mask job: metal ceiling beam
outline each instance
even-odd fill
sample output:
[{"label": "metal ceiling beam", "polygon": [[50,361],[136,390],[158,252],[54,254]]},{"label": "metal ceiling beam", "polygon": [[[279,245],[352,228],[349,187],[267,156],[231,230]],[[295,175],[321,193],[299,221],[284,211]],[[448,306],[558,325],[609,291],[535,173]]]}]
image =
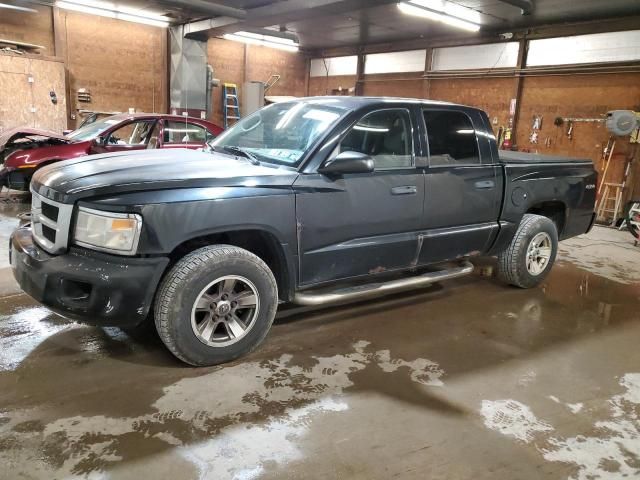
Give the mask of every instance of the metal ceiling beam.
[{"label": "metal ceiling beam", "polygon": [[522,15],[529,15],[533,13],[534,5],[532,0],[498,0],[503,3],[520,8]]},{"label": "metal ceiling beam", "polygon": [[247,10],[240,9],[202,0],[171,0],[171,4],[178,5],[209,15],[216,16],[222,16],[231,17],[235,19],[245,19],[247,15]]},{"label": "metal ceiling beam", "polygon": [[38,10],[28,7],[17,4],[13,2],[9,2],[3,1],[5,2],[0,2],[0,9],[6,9],[24,12],[29,13],[38,13]]},{"label": "metal ceiling beam", "polygon": [[[225,21],[223,25],[209,26],[201,22],[196,22],[187,28],[186,36],[200,36],[205,34],[211,37],[218,36],[247,28],[261,28],[329,15],[340,14],[387,4],[397,3],[397,0],[283,0],[268,5],[246,10],[246,16],[234,22]],[[181,0],[176,3],[191,4],[189,0]],[[211,19],[215,21],[219,19]]]}]

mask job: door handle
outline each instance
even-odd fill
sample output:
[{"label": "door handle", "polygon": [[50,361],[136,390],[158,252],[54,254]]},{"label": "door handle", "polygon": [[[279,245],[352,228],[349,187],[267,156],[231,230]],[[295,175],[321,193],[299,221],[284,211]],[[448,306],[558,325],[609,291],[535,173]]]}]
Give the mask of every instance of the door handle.
[{"label": "door handle", "polygon": [[495,187],[495,182],[490,180],[486,181],[481,181],[475,182],[474,186],[475,186],[476,189],[491,189]]},{"label": "door handle", "polygon": [[400,186],[396,187],[391,188],[391,194],[394,195],[401,195],[416,194],[417,192],[417,187],[415,186]]}]

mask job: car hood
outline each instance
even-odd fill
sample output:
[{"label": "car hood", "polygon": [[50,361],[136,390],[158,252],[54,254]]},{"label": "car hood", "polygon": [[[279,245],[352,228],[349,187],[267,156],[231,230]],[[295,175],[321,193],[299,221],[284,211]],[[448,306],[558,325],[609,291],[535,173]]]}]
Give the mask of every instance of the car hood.
[{"label": "car hood", "polygon": [[291,187],[298,173],[293,170],[262,165],[255,165],[245,159],[217,153],[210,153],[185,149],[154,149],[131,152],[121,152],[89,156],[57,163],[44,167],[35,174],[32,180],[32,188],[39,194],[63,203],[72,203],[80,199],[108,195],[116,193],[144,191],[174,188],[215,187],[261,187],[272,188]]},{"label": "car hood", "polygon": [[4,131],[0,135],[0,150],[4,149],[6,145],[24,138],[28,138],[35,141],[40,140],[54,139],[66,141],[70,141],[67,137],[61,134],[51,131],[40,129],[27,128],[23,127],[19,127]]}]

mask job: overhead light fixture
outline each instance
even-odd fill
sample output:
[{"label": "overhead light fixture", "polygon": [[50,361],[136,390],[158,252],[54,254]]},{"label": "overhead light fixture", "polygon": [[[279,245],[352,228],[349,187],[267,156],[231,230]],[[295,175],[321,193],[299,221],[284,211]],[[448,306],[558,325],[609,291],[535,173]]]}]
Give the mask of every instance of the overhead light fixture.
[{"label": "overhead light fixture", "polygon": [[95,15],[154,26],[159,27],[169,27],[169,18],[162,15],[144,12],[138,9],[117,5],[111,2],[92,0],[71,0],[69,1],[56,1],[54,6],[64,9]]},{"label": "overhead light fixture", "polygon": [[31,13],[35,13],[39,12],[35,9],[11,4],[1,3],[0,4],[0,8],[5,9],[15,10],[18,11]]},{"label": "overhead light fixture", "polygon": [[282,36],[280,36],[243,31],[239,31],[232,34],[227,34],[223,35],[224,39],[262,46],[293,52],[297,52],[299,49],[299,43],[295,39]]},{"label": "overhead light fixture", "polygon": [[411,1],[398,3],[398,7],[403,13],[415,16],[426,18],[469,31],[476,32],[480,30],[480,13],[475,10],[444,0],[409,0]]}]

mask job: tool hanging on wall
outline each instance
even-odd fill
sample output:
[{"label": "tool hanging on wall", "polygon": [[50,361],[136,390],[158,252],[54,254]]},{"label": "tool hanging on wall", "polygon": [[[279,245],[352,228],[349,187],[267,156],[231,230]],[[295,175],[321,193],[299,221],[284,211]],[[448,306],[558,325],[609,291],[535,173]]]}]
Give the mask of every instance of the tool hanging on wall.
[{"label": "tool hanging on wall", "polygon": [[543,116],[537,116],[537,115],[533,117],[532,127],[532,131],[529,137],[529,142],[532,144],[538,144],[539,134],[540,129],[541,131]]},{"label": "tool hanging on wall", "polygon": [[532,125],[533,130],[541,130],[542,126],[543,116],[534,116],[533,127]]},{"label": "tool hanging on wall", "polygon": [[502,149],[503,145],[505,131],[505,127],[501,126],[500,126],[498,130],[497,139],[497,144],[499,149]]},{"label": "tool hanging on wall", "polygon": [[572,120],[569,120],[567,123],[567,127],[566,134],[569,140],[572,140],[573,138],[573,131],[574,125]]}]

